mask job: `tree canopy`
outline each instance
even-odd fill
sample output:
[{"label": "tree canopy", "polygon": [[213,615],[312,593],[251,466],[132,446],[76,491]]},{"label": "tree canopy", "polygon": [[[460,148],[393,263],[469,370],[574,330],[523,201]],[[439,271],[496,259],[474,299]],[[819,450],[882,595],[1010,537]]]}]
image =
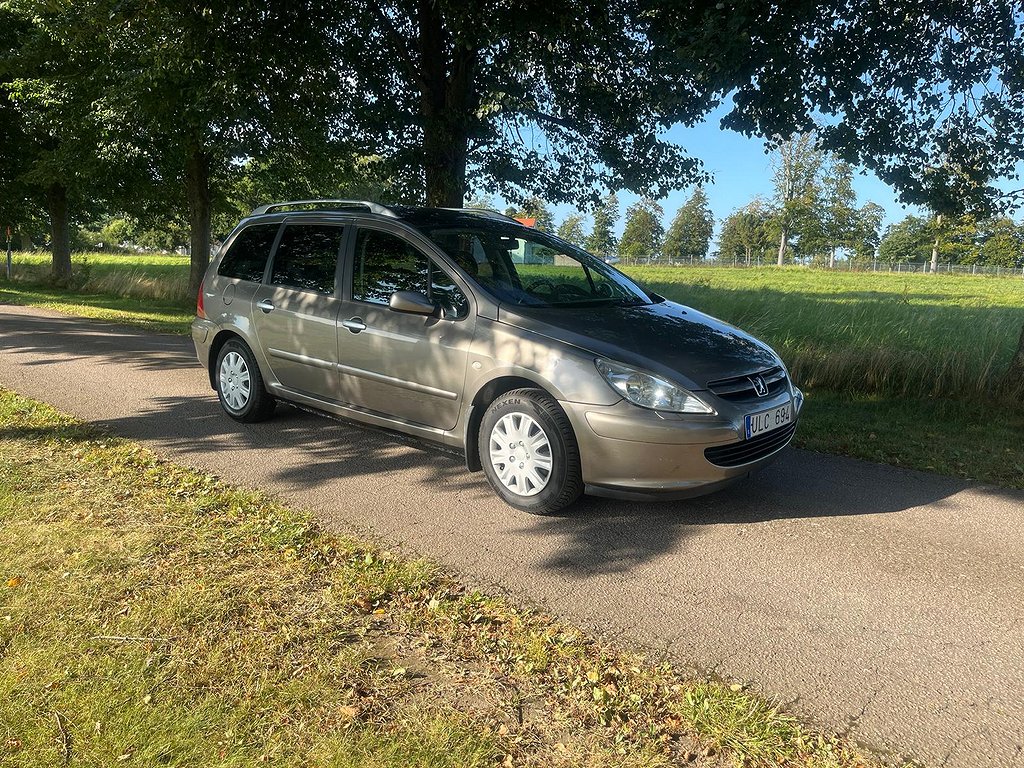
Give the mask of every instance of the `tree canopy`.
[{"label": "tree canopy", "polygon": [[849,163],[866,166],[897,190],[904,202],[928,206],[939,212],[987,211],[1020,199],[1023,189],[1007,197],[994,182],[1014,175],[1024,151],[1024,2],[1017,0],[923,3],[918,0],[846,0],[838,4],[808,0],[675,3],[670,0],[653,0],[651,35],[655,49],[671,51],[681,60],[704,63],[702,69],[719,99],[731,96],[732,107],[722,121],[724,127],[762,136],[782,138],[817,130],[822,148],[836,153]]},{"label": "tree canopy", "polygon": [[[1,120],[12,105],[27,138],[65,135],[129,166],[113,178],[133,179],[122,206],[173,213],[190,224],[195,279],[204,266],[215,211],[228,209],[222,193],[243,168],[266,180],[266,168],[286,174],[325,155],[373,180],[366,188],[393,200],[460,206],[471,191],[489,192],[519,204],[532,196],[593,210],[607,191],[626,190],[653,197],[707,179],[699,160],[664,138],[668,126],[695,124],[721,104],[728,105],[722,126],[768,138],[776,147],[795,133],[815,131],[820,148],[872,169],[910,202],[952,217],[968,211],[987,215],[1007,201],[996,185],[1024,155],[1024,0],[926,4],[916,0],[773,1],[769,0],[608,0],[570,3],[392,0],[325,4],[306,0],[288,4],[115,0],[52,3],[45,0],[0,0],[9,53],[0,55]],[[102,194],[97,191],[66,199],[73,210]],[[349,177],[313,173],[327,189]],[[65,155],[87,161],[87,151]],[[15,174],[27,186],[32,175]]]},{"label": "tree canopy", "polygon": [[422,189],[428,205],[461,206],[468,187],[484,189],[514,200],[534,193],[550,201],[593,207],[603,190],[627,189],[659,196],[701,175],[698,162],[659,135],[669,124],[664,118],[664,103],[669,97],[694,120],[706,111],[706,97],[683,82],[687,74],[669,61],[651,57],[646,13],[635,0],[573,3],[486,3],[475,0],[428,2],[360,0],[344,8],[352,17],[338,27],[337,66],[346,88],[337,126],[361,152],[385,155],[411,195]]},{"label": "tree canopy", "polygon": [[344,127],[369,152],[384,147],[408,177],[422,167],[427,202],[458,205],[468,184],[514,198],[524,190],[553,201],[595,205],[601,188],[661,196],[665,190],[702,180],[700,162],[658,137],[663,127],[697,122],[721,102],[732,103],[722,126],[778,140],[817,128],[822,148],[872,170],[898,190],[906,203],[929,204],[937,210],[992,207],[1003,197],[992,181],[1012,174],[1024,143],[1024,53],[1021,42],[1022,0],[927,4],[912,0],[850,0],[846,2],[743,0],[679,3],[672,0],[616,0],[598,3],[494,5],[465,0],[418,4],[401,0],[357,5],[339,59],[344,76],[356,85]]}]

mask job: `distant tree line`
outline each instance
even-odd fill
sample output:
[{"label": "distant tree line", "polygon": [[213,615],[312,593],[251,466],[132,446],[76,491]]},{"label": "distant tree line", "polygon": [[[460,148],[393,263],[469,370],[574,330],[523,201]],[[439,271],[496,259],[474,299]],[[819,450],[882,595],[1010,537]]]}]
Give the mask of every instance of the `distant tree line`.
[{"label": "distant tree line", "polygon": [[[871,201],[859,207],[852,185],[853,168],[847,163],[814,149],[811,161],[778,152],[773,158],[776,193],[770,198],[757,197],[722,220],[718,241],[713,241],[715,222],[704,186],[697,186],[666,227],[661,203],[644,196],[626,209],[622,237],[614,235],[622,215],[618,193],[606,195],[590,216],[575,211],[556,224],[550,205],[536,195],[506,209],[506,214],[523,219],[601,257],[692,262],[713,258],[750,264],[775,261],[784,240],[783,263],[799,262],[835,266],[837,259],[855,263],[877,259],[890,265],[899,262],[926,263],[935,255],[943,263],[1024,268],[1024,226],[1007,217],[978,218],[970,215],[948,217],[911,215],[881,231],[883,208]],[[314,182],[308,172],[283,180],[285,169],[251,161],[240,164],[221,179],[224,210],[212,218],[213,239],[262,202],[294,196],[295,180],[301,181],[299,196],[324,196],[332,183],[352,191],[353,196],[377,199],[388,194],[387,179],[373,177],[372,161],[361,168],[325,169]],[[187,217],[142,216],[97,210],[68,231],[71,248],[83,250],[123,247],[152,250],[186,250],[191,242]],[[29,250],[50,241],[50,232],[44,216],[29,216],[16,230],[14,246]],[[467,202],[468,207],[494,208],[491,197],[476,197]],[[800,164],[801,183],[791,183],[793,171],[782,171],[785,162]],[[787,143],[802,143],[804,155],[810,154],[801,136]]]},{"label": "distant tree line", "polygon": [[[837,260],[853,263],[878,260],[891,265],[900,262],[928,262],[1024,268],[1024,226],[1007,217],[912,215],[882,231],[883,207],[871,201],[860,206],[853,188],[853,166],[816,148],[808,136],[793,136],[773,155],[775,194],[770,198],[757,197],[722,220],[716,251],[712,238],[715,222],[704,187],[698,185],[665,229],[663,208],[658,201],[642,197],[626,209],[622,237],[613,234],[621,214],[618,196],[612,193],[602,200],[588,229],[588,216],[573,211],[557,226],[549,205],[536,196],[506,210],[507,214],[532,221],[536,227],[553,233],[602,257],[615,256],[627,259],[662,259],[675,262],[694,262],[709,258],[746,263],[810,263],[835,267]],[[491,206],[490,199],[475,200],[476,205]]]},{"label": "distant tree line", "polygon": [[[560,237],[603,258],[614,256],[625,258],[659,258],[698,261],[707,257],[715,222],[704,187],[698,186],[677,212],[666,231],[664,224],[664,210],[659,202],[649,197],[642,197],[626,209],[622,237],[616,237],[615,230],[621,215],[619,197],[613,192],[601,199],[592,216],[592,225],[587,232],[587,216],[577,212],[571,213],[556,227],[549,205],[538,197],[530,197],[521,206],[509,206],[504,213],[517,218],[532,221],[533,226],[556,234]],[[490,206],[490,200],[476,200],[477,205]]]},{"label": "distant tree line", "polygon": [[904,261],[924,263],[932,261],[933,257],[940,263],[1018,268],[1024,268],[1024,226],[1007,217],[997,217],[978,219],[972,216],[922,218],[912,215],[887,229],[879,249],[879,259],[889,263]]},{"label": "distant tree line", "polygon": [[942,213],[935,209],[930,217],[909,216],[881,232],[884,209],[871,201],[859,207],[852,184],[854,169],[850,164],[821,149],[813,134],[797,134],[779,143],[773,159],[775,193],[771,199],[756,198],[727,217],[721,225],[718,257],[746,262],[775,260],[779,264],[795,261],[835,265],[837,257],[850,261],[879,259],[890,264],[901,262],[973,264],[1008,267],[1024,267],[1024,228],[1008,217]]}]

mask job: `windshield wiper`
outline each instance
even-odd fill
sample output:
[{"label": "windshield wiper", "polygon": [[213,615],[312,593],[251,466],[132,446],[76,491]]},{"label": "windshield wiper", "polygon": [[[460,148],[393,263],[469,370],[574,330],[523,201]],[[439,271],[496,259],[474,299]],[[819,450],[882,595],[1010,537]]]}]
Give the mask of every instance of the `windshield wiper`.
[{"label": "windshield wiper", "polygon": [[647,306],[652,302],[646,301],[640,297],[620,297],[613,300],[617,306],[633,307],[636,306]]}]

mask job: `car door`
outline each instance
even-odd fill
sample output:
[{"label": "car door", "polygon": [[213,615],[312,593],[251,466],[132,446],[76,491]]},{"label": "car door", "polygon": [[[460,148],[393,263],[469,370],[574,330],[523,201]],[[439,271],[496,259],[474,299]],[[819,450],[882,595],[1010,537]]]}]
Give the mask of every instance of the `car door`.
[{"label": "car door", "polygon": [[[451,429],[456,425],[462,399],[469,350],[476,322],[466,290],[436,261],[397,233],[369,227],[358,227],[353,238],[352,255],[347,264],[345,298],[338,331],[340,386],[345,401],[371,411],[437,429]],[[390,309],[389,302],[394,291],[414,291],[424,294],[439,307],[433,316],[409,314]]]},{"label": "car door", "polygon": [[287,219],[271,261],[268,278],[253,296],[252,317],[259,342],[265,353],[274,376],[280,384],[291,390],[323,399],[334,400],[338,399],[337,362],[337,320],[341,302],[337,295],[339,261],[345,230],[341,225],[306,221],[290,223]]}]

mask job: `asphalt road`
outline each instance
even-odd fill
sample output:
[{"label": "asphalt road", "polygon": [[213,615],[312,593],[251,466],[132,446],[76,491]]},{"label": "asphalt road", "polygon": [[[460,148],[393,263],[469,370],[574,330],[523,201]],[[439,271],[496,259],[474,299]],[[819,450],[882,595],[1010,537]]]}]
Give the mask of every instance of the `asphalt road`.
[{"label": "asphalt road", "polygon": [[242,484],[269,490],[342,530],[361,532],[440,561],[476,585],[507,590],[603,636],[643,644],[693,667],[749,683],[820,723],[894,756],[910,756],[933,765],[1024,767],[1024,494],[789,448],[773,467],[726,491],[692,501],[648,504],[587,500],[567,515],[540,519],[516,512],[495,499],[480,475],[468,475],[457,458],[411,446],[389,436],[282,407],[270,423],[242,427],[223,415],[187,340],[16,307],[0,306],[0,385],[46,402],[150,446],[166,457]]}]

